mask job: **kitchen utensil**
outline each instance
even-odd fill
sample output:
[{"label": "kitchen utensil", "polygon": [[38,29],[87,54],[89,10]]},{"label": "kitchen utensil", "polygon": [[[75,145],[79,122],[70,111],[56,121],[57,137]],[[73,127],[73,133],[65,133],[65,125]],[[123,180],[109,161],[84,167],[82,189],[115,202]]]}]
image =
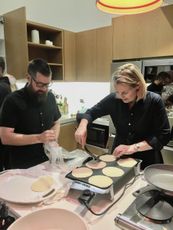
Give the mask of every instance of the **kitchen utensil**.
[{"label": "kitchen utensil", "polygon": [[169,195],[173,195],[173,165],[159,164],[154,164],[149,166],[144,169],[144,177],[148,183],[154,186],[161,191]]},{"label": "kitchen utensil", "polygon": [[87,153],[88,154],[91,156],[94,161],[100,161],[99,158],[100,157],[95,156],[86,146],[85,144],[84,149]]}]

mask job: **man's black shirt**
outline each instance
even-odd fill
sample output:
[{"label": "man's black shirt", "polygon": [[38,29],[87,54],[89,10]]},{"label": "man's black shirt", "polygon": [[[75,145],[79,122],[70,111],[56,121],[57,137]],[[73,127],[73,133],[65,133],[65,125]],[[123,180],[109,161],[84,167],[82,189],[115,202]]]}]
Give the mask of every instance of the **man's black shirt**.
[{"label": "man's black shirt", "polygon": [[[13,128],[15,133],[26,134],[39,134],[46,130],[51,129],[55,121],[59,119],[61,115],[56,104],[54,96],[51,92],[48,92],[47,99],[43,104],[39,104],[34,101],[28,94],[27,87],[25,87],[12,93],[5,99],[2,111],[0,118],[0,126],[8,127]],[[9,155],[10,168],[27,168],[38,164],[48,160],[48,159],[44,152],[43,144],[32,144],[34,145],[14,146],[6,146],[7,151]]]}]

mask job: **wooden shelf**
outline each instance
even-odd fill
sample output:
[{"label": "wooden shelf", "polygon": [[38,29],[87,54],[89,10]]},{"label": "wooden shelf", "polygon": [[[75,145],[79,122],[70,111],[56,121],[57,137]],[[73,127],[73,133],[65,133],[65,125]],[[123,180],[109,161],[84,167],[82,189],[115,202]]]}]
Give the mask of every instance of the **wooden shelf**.
[{"label": "wooden shelf", "polygon": [[[51,68],[52,72],[52,76],[53,80],[63,80],[64,78],[64,63],[63,58],[64,60],[63,49],[63,31],[59,29],[49,26],[29,21],[27,21],[27,38],[28,52],[29,60],[31,60],[35,58],[42,58],[46,60],[49,64]],[[38,30],[40,43],[34,43],[32,40],[32,30]],[[49,45],[45,44],[47,39],[53,43],[53,45]]]},{"label": "wooden shelf", "polygon": [[28,42],[28,46],[31,46],[43,49],[57,49],[55,50],[59,49],[57,50],[62,49],[62,47],[53,45],[40,44],[32,42]]},{"label": "wooden shelf", "polygon": [[[27,72],[28,64],[29,61],[36,58],[41,58],[46,60],[49,64],[51,68],[52,72],[52,76],[53,80],[64,80],[64,60],[63,37],[64,31],[60,29],[50,26],[29,21],[26,20],[26,10],[24,6],[20,8],[10,12],[3,15],[4,21],[5,43],[7,62],[7,71],[18,79],[21,79],[25,77]],[[32,30],[39,30],[39,44],[33,42],[32,37]],[[52,41],[53,45],[46,44],[46,40]],[[0,33],[0,37],[2,37],[2,33]],[[0,40],[0,44],[2,43]]]}]

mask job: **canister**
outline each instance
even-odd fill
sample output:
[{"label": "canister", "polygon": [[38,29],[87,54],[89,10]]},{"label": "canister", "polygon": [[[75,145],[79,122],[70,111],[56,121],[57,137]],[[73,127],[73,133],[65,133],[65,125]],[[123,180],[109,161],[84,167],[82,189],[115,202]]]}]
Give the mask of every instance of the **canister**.
[{"label": "canister", "polygon": [[31,33],[31,39],[33,43],[40,43],[39,32],[38,30],[32,30]]}]

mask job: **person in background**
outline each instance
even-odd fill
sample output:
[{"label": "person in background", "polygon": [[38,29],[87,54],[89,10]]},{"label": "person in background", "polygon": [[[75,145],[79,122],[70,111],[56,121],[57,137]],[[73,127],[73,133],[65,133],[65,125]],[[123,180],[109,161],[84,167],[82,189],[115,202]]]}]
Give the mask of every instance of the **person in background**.
[{"label": "person in background", "polygon": [[163,100],[166,101],[169,96],[173,94],[173,70],[172,70],[168,71],[168,72],[171,77],[171,81],[170,84],[165,85],[163,89],[162,96]]},{"label": "person in background", "polygon": [[149,85],[148,84],[147,90],[153,92],[158,93],[156,94],[162,95],[163,90],[164,86],[170,84],[172,80],[170,74],[167,72],[161,71],[163,72],[161,72],[154,78],[153,82]]},{"label": "person in background", "polygon": [[134,65],[129,63],[120,67],[113,75],[113,81],[115,92],[110,94],[104,98],[98,103],[83,114],[78,114],[77,118],[80,122],[75,134],[75,140],[84,147],[87,136],[87,125],[98,118],[106,115],[110,115],[116,130],[116,134],[113,145],[112,150],[113,155],[117,158],[124,157],[130,157],[142,160],[141,169],[143,169],[149,165],[156,163],[164,163],[160,152],[162,147],[168,143],[170,136],[170,128],[167,116],[163,102],[160,96],[155,93],[147,91],[144,78],[139,69]]},{"label": "person in background", "polygon": [[[1,107],[6,96],[10,93],[11,93],[11,91],[10,82],[8,77],[4,76],[5,66],[5,62],[3,57],[0,57],[0,110],[1,108]],[[1,142],[1,136],[0,138],[0,171],[3,171],[4,167],[5,169],[6,161],[7,161],[6,154],[4,152],[4,147]]]},{"label": "person in background", "polygon": [[48,89],[51,83],[51,70],[47,62],[42,59],[35,59],[30,62],[28,66],[27,83],[23,88],[15,91],[8,95],[4,101],[0,115],[1,137],[2,142],[5,146],[6,150],[9,155],[9,164],[8,168],[27,168],[38,164],[48,160],[47,156],[45,155],[44,150],[43,143],[45,143],[53,141],[57,141],[59,134],[60,130],[60,126],[59,119],[61,115],[56,104],[54,96]]},{"label": "person in background", "polygon": [[168,109],[173,106],[173,94],[170,95],[166,98],[165,103],[166,108],[168,108]]},{"label": "person in background", "polygon": [[1,106],[3,101],[7,94],[8,95],[11,91],[9,78],[6,76],[4,76],[5,66],[5,62],[3,57],[0,57],[0,108]]}]

